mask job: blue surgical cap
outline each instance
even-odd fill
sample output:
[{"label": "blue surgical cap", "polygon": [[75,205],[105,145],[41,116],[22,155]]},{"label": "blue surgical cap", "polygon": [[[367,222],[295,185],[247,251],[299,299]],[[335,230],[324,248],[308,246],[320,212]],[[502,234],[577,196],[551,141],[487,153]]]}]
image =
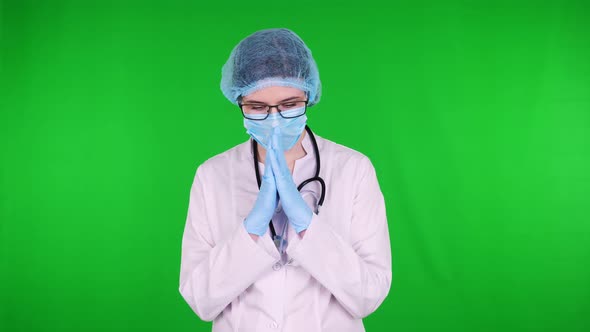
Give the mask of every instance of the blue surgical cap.
[{"label": "blue surgical cap", "polygon": [[318,69],[310,51],[301,38],[292,31],[285,28],[259,30],[240,41],[233,49],[228,60],[223,66],[222,70],[221,89],[225,97],[237,105],[238,97],[247,95],[257,90],[271,86],[284,86],[297,88],[306,92],[309,100],[308,105],[311,106],[319,102],[321,94],[321,86]]}]

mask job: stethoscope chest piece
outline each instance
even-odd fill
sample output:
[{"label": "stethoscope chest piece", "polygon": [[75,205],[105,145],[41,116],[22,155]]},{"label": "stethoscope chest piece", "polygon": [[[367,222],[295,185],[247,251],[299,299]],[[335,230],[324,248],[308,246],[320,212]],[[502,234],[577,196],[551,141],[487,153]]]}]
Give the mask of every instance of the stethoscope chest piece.
[{"label": "stethoscope chest piece", "polygon": [[274,238],[274,243],[277,248],[281,249],[283,249],[279,247],[281,246],[281,241],[282,239],[282,247],[284,248],[287,247],[288,242],[286,238],[284,238],[280,235],[275,235]]}]

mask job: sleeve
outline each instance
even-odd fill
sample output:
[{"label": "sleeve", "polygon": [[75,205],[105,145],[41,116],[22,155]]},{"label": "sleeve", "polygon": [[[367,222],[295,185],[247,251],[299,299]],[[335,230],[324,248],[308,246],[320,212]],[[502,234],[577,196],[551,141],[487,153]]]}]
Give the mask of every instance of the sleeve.
[{"label": "sleeve", "polygon": [[374,168],[367,157],[363,157],[361,164],[361,175],[355,194],[351,224],[351,241],[346,241],[330,224],[314,213],[310,224],[303,238],[292,248],[287,248],[287,253],[292,257],[320,283],[331,292],[338,302],[355,318],[364,318],[376,310],[381,304],[389,292],[392,278],[390,241],[384,199],[378,183]]},{"label": "sleeve", "polygon": [[211,231],[210,223],[220,222],[216,220],[207,219],[207,204],[205,199],[202,167],[198,167],[190,192],[189,206],[182,240],[182,244],[179,291],[194,312],[204,321],[212,321],[222,312],[224,308],[236,298],[265,272],[276,260],[251,238],[242,222],[236,221],[234,230],[215,244]]}]

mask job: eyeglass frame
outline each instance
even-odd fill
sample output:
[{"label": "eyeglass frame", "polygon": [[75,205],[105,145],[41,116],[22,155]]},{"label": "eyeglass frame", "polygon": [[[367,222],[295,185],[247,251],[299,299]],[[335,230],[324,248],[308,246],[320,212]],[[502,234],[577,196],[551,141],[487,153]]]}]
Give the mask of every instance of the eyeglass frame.
[{"label": "eyeglass frame", "polygon": [[[272,108],[276,108],[280,116],[286,119],[291,119],[299,117],[305,114],[306,114],[307,109],[309,101],[310,100],[303,100],[289,101],[282,103],[274,105],[269,105],[261,103],[243,104],[241,103],[242,97],[243,96],[239,96],[238,99],[238,105],[244,118],[249,119],[247,120],[261,121],[267,119],[269,115]],[[294,102],[304,102],[305,104],[304,112],[296,116],[292,117],[286,117],[281,113],[284,112],[277,107],[283,104],[289,103],[289,102],[293,103]],[[268,107],[265,118],[255,119],[246,116],[244,112],[242,106],[244,105],[263,105],[267,107]]]}]

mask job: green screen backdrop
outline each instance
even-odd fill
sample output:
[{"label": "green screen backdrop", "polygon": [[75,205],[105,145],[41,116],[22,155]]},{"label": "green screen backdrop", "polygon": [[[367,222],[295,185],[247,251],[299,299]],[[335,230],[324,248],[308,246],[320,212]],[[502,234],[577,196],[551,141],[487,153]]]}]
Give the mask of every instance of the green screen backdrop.
[{"label": "green screen backdrop", "polygon": [[586,1],[494,1],[312,2],[84,1],[44,1],[0,0],[0,331],[210,331],[212,323],[200,321],[178,293],[181,239],[188,207],[189,191],[197,166],[206,159],[248,140],[239,110],[223,97],[219,88],[221,68],[234,45],[260,28],[287,27],[302,36],[317,61],[323,86],[322,100],[308,112],[310,127],[321,136],[364,153],[373,161],[386,202],[392,249],[393,279],[390,293],[379,309],[364,320],[367,331],[549,331],[590,332],[590,4]]}]

